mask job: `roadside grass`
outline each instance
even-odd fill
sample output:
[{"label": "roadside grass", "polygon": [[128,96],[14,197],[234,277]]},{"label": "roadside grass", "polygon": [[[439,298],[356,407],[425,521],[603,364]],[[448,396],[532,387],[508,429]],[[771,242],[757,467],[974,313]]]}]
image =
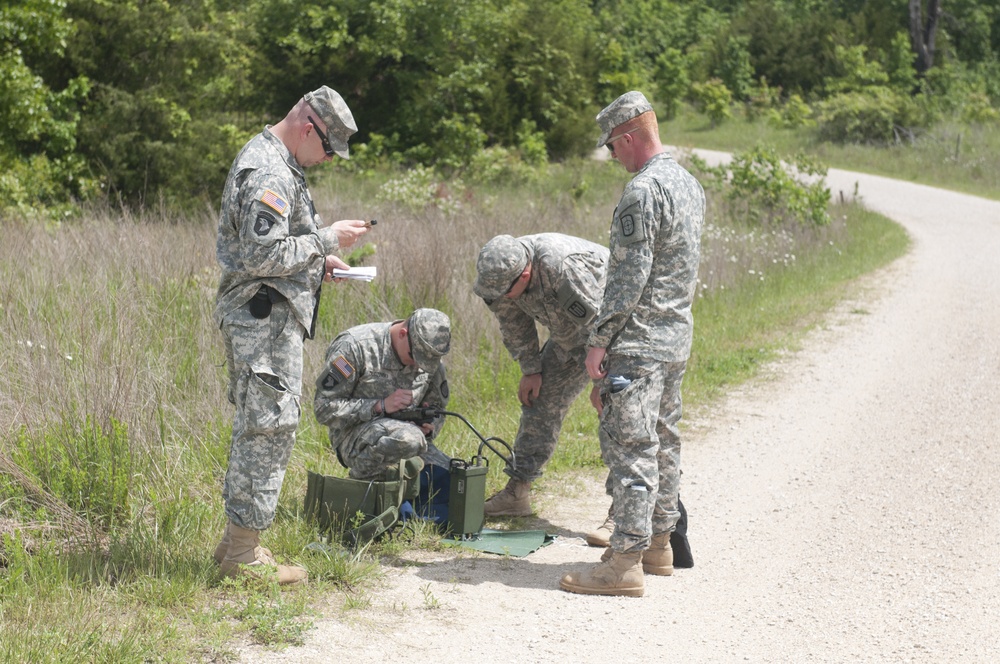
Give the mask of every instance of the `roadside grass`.
[{"label": "roadside grass", "polygon": [[697,147],[731,152],[750,149],[759,143],[773,147],[781,154],[793,154],[800,151],[810,154],[829,167],[870,173],[963,192],[1000,201],[1000,122],[974,125],[944,122],[918,133],[912,141],[906,140],[890,146],[842,145],[821,141],[815,127],[779,128],[760,118],[750,121],[742,117],[734,117],[713,128],[706,117],[685,107],[674,120],[661,123],[661,135],[665,143],[682,147]]},{"label": "roadside grass", "polygon": [[[840,216],[827,227],[809,229],[807,236],[797,242],[794,262],[775,262],[770,270],[743,267],[745,273],[726,286],[700,296],[694,305],[695,331],[692,351],[683,385],[685,409],[704,408],[727,389],[753,377],[765,363],[797,348],[802,335],[823,320],[823,316],[839,301],[852,294],[857,278],[881,267],[905,254],[910,244],[909,237],[900,226],[855,204],[837,207]],[[546,470],[550,473],[588,467],[603,468],[597,438],[597,419],[585,392],[574,404],[564,426],[557,451]]]},{"label": "roadside grass", "polygon": [[[327,344],[339,330],[359,323],[405,317],[415,306],[437,306],[453,319],[453,344],[448,360],[452,410],[464,414],[480,433],[513,442],[519,415],[515,396],[520,373],[503,347],[496,322],[470,289],[478,248],[496,233],[524,234],[553,229],[604,243],[612,211],[628,176],[615,164],[582,161],[550,166],[533,179],[435,187],[429,199],[382,198],[385,177],[321,170],[314,187],[319,210],[327,218],[378,218],[357,259],[379,266],[375,282],[325,286],[317,336],[306,348],[301,424],[273,526],[263,538],[279,560],[304,564],[311,574],[308,586],[281,591],[272,584],[221,580],[210,555],[225,525],[219,495],[227,461],[231,422],[221,340],[211,317],[217,278],[214,212],[180,220],[164,209],[137,213],[92,209],[79,221],[48,227],[8,219],[6,239],[0,247],[0,364],[7,378],[0,386],[0,652],[5,661],[233,661],[236,643],[249,641],[276,647],[300,642],[316,613],[338,597],[340,612],[365,608],[381,561],[414,547],[437,548],[440,536],[416,526],[358,552],[319,542],[302,515],[307,470],[342,475],[323,429],[311,414],[312,386]],[[833,224],[817,229],[753,228],[720,214],[706,233],[696,314],[697,343],[684,388],[688,405],[705,404],[793,342],[848,288],[852,278],[895,259],[905,248],[905,235],[893,223],[852,206],[832,206]],[[549,474],[600,466],[595,416],[583,394],[573,406]],[[447,454],[466,459],[477,452],[479,438],[454,418],[444,428],[439,445]],[[491,461],[488,491],[503,484],[502,462]],[[433,608],[435,597],[414,598],[413,607]]]}]

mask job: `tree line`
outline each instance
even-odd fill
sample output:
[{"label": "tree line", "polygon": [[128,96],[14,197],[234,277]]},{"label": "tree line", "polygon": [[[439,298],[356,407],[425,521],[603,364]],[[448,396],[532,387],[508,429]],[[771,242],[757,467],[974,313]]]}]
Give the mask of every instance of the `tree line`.
[{"label": "tree line", "polygon": [[786,125],[817,123],[824,139],[884,143],[953,115],[969,121],[995,121],[1000,100],[1000,8],[994,0],[569,0],[25,0],[8,0],[0,10],[0,215],[70,215],[80,201],[104,198],[134,206],[163,201],[181,207],[215,199],[238,147],[265,123],[278,120],[304,92],[326,83],[344,94],[359,123],[353,168],[418,164],[459,171],[483,152],[532,164],[584,155],[592,149],[596,111],[627,89],[642,89],[668,118],[688,102],[719,123],[737,111],[769,114]]}]

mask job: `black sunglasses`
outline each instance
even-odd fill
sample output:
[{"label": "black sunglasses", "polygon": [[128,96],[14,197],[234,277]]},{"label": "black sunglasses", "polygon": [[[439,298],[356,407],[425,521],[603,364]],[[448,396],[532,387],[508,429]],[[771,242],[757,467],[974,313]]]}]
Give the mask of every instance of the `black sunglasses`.
[{"label": "black sunglasses", "polygon": [[310,116],[306,117],[313,126],[313,127],[321,141],[325,154],[331,157],[335,155],[335,152],[328,140],[327,136],[318,126],[315,120]]},{"label": "black sunglasses", "polygon": [[606,141],[605,146],[613,157],[615,154],[615,149],[613,143],[636,130],[637,129],[633,128],[618,135],[613,137]]},{"label": "black sunglasses", "polygon": [[508,288],[505,292],[505,295],[510,293],[514,288],[517,284],[521,277],[522,273],[518,273],[517,277],[513,280]]},{"label": "black sunglasses", "polygon": [[411,360],[416,361],[413,354],[412,335],[410,334],[412,322],[412,316],[407,319],[406,327],[407,329],[407,334],[408,350]]}]

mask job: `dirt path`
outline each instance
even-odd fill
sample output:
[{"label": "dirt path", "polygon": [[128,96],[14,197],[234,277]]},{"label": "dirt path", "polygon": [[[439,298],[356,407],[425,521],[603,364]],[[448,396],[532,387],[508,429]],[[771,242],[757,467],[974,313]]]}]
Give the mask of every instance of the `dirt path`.
[{"label": "dirt path", "polygon": [[581,535],[601,521],[608,505],[599,476],[583,477],[574,487],[554,487],[537,503],[539,521],[527,524],[561,535],[555,543],[523,559],[487,555],[440,555],[406,567],[386,567],[384,584],[370,592],[371,607],[341,612],[343,597],[335,597],[305,646],[277,652],[251,647],[240,652],[243,662],[473,661],[478,662],[991,662],[1000,656],[1000,325],[1000,203],[877,177],[832,170],[827,179],[834,194],[858,192],[868,206],[901,222],[914,237],[914,252],[876,277],[862,298],[845,304],[807,340],[804,350],[769,368],[766,374],[709,411],[687,414],[682,495],[690,514],[690,537],[697,566],[668,577],[648,577],[644,599],[581,597],[558,590],[561,574],[597,560],[601,550],[586,547]]}]

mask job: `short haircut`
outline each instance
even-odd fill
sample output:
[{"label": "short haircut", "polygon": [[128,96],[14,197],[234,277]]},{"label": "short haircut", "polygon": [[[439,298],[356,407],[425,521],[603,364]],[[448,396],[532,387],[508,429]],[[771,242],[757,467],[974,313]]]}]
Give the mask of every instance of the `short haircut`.
[{"label": "short haircut", "polygon": [[654,111],[650,110],[639,115],[623,124],[623,130],[619,130],[619,135],[628,131],[638,130],[635,132],[647,140],[654,139],[659,140],[659,132],[657,119]]}]

